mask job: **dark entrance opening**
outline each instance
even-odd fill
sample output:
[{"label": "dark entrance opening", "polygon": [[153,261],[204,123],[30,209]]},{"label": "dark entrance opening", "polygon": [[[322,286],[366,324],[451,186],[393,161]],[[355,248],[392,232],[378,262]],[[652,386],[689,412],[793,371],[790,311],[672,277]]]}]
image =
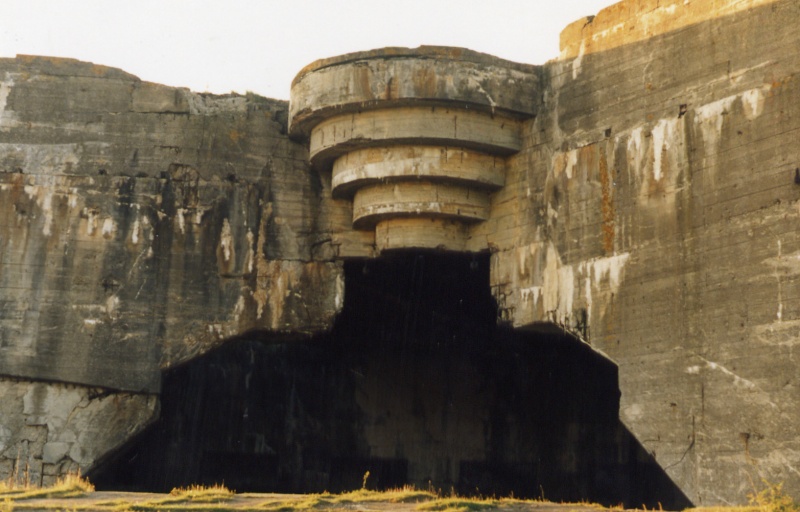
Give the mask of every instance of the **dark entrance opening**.
[{"label": "dark entrance opening", "polygon": [[496,307],[489,289],[489,256],[403,252],[368,261],[352,261],[345,264],[346,294],[344,307],[331,332],[303,342],[271,343],[256,336],[238,340],[164,375],[161,419],[89,476],[99,489],[169,491],[172,487],[223,482],[237,491],[308,492],[353,490],[363,486],[381,489],[409,484],[469,494],[547,498],[559,501],[587,500],[612,505],[683,508],[691,504],[618,420],[619,396],[616,366],[582,342],[562,332],[522,333],[496,326]]}]

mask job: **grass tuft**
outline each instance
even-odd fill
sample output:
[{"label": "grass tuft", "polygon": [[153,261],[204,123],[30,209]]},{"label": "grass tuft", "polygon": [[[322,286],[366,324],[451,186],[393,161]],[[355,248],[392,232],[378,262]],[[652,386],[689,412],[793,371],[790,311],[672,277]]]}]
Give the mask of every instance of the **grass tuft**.
[{"label": "grass tuft", "polygon": [[790,496],[783,491],[783,483],[773,484],[763,479],[765,488],[759,492],[751,494],[748,497],[751,505],[756,507],[763,512],[796,512],[800,511],[800,505]]},{"label": "grass tuft", "polygon": [[362,489],[341,494],[334,496],[333,503],[381,502],[400,503],[411,503],[427,501],[437,498],[437,495],[431,492],[418,490],[411,486],[403,486],[405,487],[383,491],[374,491]]},{"label": "grass tuft", "polygon": [[175,488],[170,492],[170,496],[177,499],[185,501],[206,502],[225,500],[229,499],[235,495],[235,492],[229,489],[223,484],[216,484],[209,487],[197,485],[193,485],[186,488]]},{"label": "grass tuft", "polygon": [[49,487],[34,487],[29,484],[19,485],[8,481],[4,482],[0,482],[0,498],[5,501],[14,500],[22,500],[42,498],[72,498],[84,496],[92,493],[96,490],[93,485],[79,474],[70,474],[58,479],[55,484]]},{"label": "grass tuft", "polygon": [[498,507],[499,501],[491,499],[477,498],[472,499],[459,497],[455,496],[456,497],[440,498],[418,505],[416,510],[425,511],[460,512],[467,512],[494,509]]}]

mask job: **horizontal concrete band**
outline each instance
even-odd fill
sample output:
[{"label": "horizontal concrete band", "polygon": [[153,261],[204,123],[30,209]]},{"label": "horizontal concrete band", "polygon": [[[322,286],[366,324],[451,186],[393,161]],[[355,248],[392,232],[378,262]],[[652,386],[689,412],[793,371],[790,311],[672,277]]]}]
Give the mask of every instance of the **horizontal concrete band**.
[{"label": "horizontal concrete band", "polygon": [[359,187],[390,181],[393,182],[425,179],[434,182],[456,182],[476,188],[494,190],[501,188],[505,180],[505,158],[464,149],[433,146],[407,146],[406,145],[362,149],[347,153],[336,159],[333,164],[332,175],[332,187],[334,195],[338,197],[350,196]]},{"label": "horizontal concrete band", "polygon": [[419,102],[444,106],[450,104],[491,113],[499,112],[517,118],[529,118],[535,114],[540,99],[537,67],[531,65],[512,62],[461,48],[424,47],[416,49],[391,48],[345,55],[315,62],[303,69],[292,83],[291,100],[289,114],[290,133],[294,136],[308,136],[311,128],[323,119],[343,113],[410,105]]},{"label": "horizontal concrete band", "polygon": [[440,218],[414,217],[383,220],[376,225],[375,232],[375,241],[377,250],[382,251],[386,250],[415,248],[457,251],[461,252],[466,250],[466,245],[469,239],[468,230],[463,223],[449,219]]},{"label": "horizontal concrete band", "polygon": [[370,227],[380,220],[391,218],[414,216],[441,217],[452,218],[471,222],[487,220],[489,216],[490,201],[488,192],[475,190],[457,185],[426,182],[399,182],[401,183],[375,185],[359,189],[355,194],[353,208],[353,217],[354,227],[361,229]]},{"label": "horizontal concrete band", "polygon": [[371,147],[395,145],[432,145],[461,147],[503,156],[513,154],[521,149],[520,122],[507,117],[466,110],[431,107],[405,107],[341,115],[322,122],[312,130],[310,140],[310,161],[315,166],[327,166],[336,158],[348,152]]}]

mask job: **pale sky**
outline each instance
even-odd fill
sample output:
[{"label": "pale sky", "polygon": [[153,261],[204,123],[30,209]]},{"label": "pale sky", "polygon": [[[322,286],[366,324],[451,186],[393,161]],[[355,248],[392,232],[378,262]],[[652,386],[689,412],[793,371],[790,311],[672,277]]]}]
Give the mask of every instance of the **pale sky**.
[{"label": "pale sky", "polygon": [[0,58],[26,54],[68,57],[120,68],[147,81],[217,93],[251,91],[271,98],[288,99],[291,80],[302,67],[318,59],[356,51],[392,46],[444,45],[465,47],[514,61],[540,64],[557,57],[559,33],[568,23],[595,13],[615,0],[413,0],[386,2],[371,0],[93,0],[0,0]]}]

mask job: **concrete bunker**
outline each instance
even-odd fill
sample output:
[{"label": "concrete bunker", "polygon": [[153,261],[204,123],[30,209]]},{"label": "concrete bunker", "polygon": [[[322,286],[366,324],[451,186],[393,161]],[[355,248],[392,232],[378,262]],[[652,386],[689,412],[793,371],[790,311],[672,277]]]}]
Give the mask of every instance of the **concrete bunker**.
[{"label": "concrete bunker", "polygon": [[289,119],[289,135],[308,144],[310,165],[316,170],[329,174],[332,197],[352,202],[352,227],[373,237],[376,250],[412,248],[441,248],[457,251],[487,250],[469,237],[470,228],[490,218],[491,194],[505,186],[506,158],[520,151],[523,144],[522,121],[534,117],[538,106],[539,68],[460,48],[425,46],[416,49],[388,48],[339,56],[314,62],[301,70],[292,83]]},{"label": "concrete bunker", "polygon": [[682,507],[690,503],[618,420],[619,394],[616,365],[582,342],[562,332],[539,333],[517,332],[496,325],[496,308],[489,289],[489,256],[401,250],[374,260],[349,261],[345,265],[346,292],[344,308],[331,332],[305,341],[275,343],[256,335],[245,337],[165,374],[160,419],[138,438],[90,474],[99,488],[167,491],[176,486],[222,482],[238,491],[304,492],[352,490],[361,487],[368,470],[367,487],[381,489],[408,484],[458,492],[591,501],[612,504]]}]

